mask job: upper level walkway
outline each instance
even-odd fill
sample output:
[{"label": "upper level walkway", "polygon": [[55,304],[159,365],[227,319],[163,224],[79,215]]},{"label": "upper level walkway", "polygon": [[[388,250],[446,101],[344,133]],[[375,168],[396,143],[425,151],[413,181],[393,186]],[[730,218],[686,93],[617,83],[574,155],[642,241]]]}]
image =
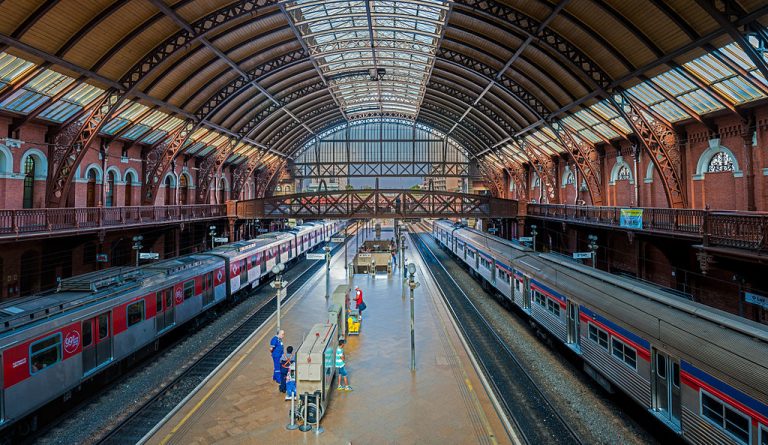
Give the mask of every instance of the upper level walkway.
[{"label": "upper level walkway", "polygon": [[241,219],[286,218],[345,218],[419,218],[464,217],[487,218],[509,218],[516,217],[518,212],[518,203],[514,200],[495,198],[490,196],[436,191],[390,189],[377,189],[373,190],[358,190],[330,191],[276,196],[236,202],[236,216]]},{"label": "upper level walkway", "polygon": [[705,248],[737,249],[754,253],[768,254],[768,213],[727,211],[714,211],[697,209],[649,208],[635,208],[641,212],[634,215],[639,218],[637,227],[622,223],[622,210],[629,210],[625,207],[586,206],[551,204],[527,204],[527,216],[539,219],[559,221],[576,224],[637,231],[651,234],[690,238],[695,241],[700,241]]},{"label": "upper level walkway", "polygon": [[146,206],[112,207],[43,208],[10,210],[6,209],[0,210],[0,242],[24,239],[74,235],[105,230],[123,229],[208,220],[226,218],[226,205],[197,205]]}]

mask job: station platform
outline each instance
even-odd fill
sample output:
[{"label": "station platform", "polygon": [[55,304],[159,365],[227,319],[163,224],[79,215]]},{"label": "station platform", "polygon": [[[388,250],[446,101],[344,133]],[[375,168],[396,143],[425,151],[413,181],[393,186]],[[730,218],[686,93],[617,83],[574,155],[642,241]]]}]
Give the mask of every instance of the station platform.
[{"label": "station platform", "polygon": [[[485,390],[481,376],[477,373],[434,283],[419,259],[409,255],[416,250],[411,245],[406,256],[419,266],[416,278],[422,285],[415,290],[416,372],[410,371],[410,299],[402,297],[402,272],[379,276],[353,275],[351,287],[361,286],[367,306],[360,335],[348,337],[345,349],[350,382],[354,391],[334,391],[321,424],[325,432],[287,430],[290,404],[272,380],[272,363],[269,353],[269,342],[277,326],[274,318],[256,333],[191,397],[151,433],[143,442],[151,444],[235,444],[248,443],[385,444],[462,443],[499,444],[517,443],[512,428],[496,410],[492,394]],[[311,326],[326,320],[325,274],[317,274],[283,307],[282,326],[285,331],[284,345],[298,348]],[[331,288],[349,282],[342,255],[331,264]]]}]

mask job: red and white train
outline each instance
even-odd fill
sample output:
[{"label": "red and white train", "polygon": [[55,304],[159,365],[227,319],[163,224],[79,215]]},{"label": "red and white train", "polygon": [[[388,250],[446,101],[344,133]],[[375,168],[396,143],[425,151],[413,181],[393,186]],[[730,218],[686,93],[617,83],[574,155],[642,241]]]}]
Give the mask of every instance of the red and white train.
[{"label": "red and white train", "polygon": [[0,429],[4,429],[51,401],[68,393],[112,365],[152,344],[168,332],[269,277],[274,264],[290,262],[338,232],[344,223],[340,220],[302,224],[288,232],[268,233],[251,240],[219,246],[209,251],[161,261],[141,267],[116,267],[62,280],[57,290],[5,302],[0,307]]}]

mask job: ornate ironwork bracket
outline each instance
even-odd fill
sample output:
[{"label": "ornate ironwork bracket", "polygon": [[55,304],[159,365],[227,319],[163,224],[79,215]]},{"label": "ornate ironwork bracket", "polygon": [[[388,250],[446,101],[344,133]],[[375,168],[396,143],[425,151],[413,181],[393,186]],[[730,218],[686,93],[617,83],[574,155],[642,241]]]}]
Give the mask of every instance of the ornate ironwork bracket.
[{"label": "ornate ironwork bracket", "polygon": [[[603,205],[603,195],[601,183],[601,175],[598,155],[594,145],[585,141],[578,136],[572,133],[570,129],[558,121],[551,122],[551,128],[571,156],[585,181],[592,201],[592,205],[598,206]],[[577,190],[579,190],[580,184],[575,184]]]},{"label": "ornate ironwork bracket", "polygon": [[664,121],[647,109],[645,105],[631,98],[628,94],[619,93],[611,95],[611,100],[614,106],[624,118],[632,127],[635,134],[645,147],[660,174],[670,206],[674,208],[685,208],[687,204],[683,186],[683,181],[681,173],[681,158],[677,134],[670,123]]},{"label": "ornate ironwork bracket", "polygon": [[46,198],[48,207],[59,207],[65,204],[77,167],[83,159],[89,145],[123,100],[124,96],[115,89],[109,89],[94,104],[91,109],[80,118],[66,125],[54,138],[50,159],[52,160],[48,178]]},{"label": "ornate ironwork bracket", "polygon": [[214,149],[211,154],[204,158],[198,169],[197,192],[197,203],[207,203],[210,198],[211,185],[216,177],[220,175],[224,163],[234,150],[238,143],[237,139],[231,138]]},{"label": "ornate ironwork bracket", "polygon": [[244,162],[237,166],[233,173],[232,178],[233,178],[232,183],[231,195],[232,199],[241,199],[241,195],[246,183],[256,169],[261,163],[267,151],[259,151],[254,153]]},{"label": "ornate ironwork bracket", "polygon": [[550,157],[542,153],[538,147],[532,146],[527,141],[521,139],[516,141],[516,143],[529,159],[532,165],[541,179],[546,190],[548,199],[550,203],[558,203],[557,195],[558,185],[555,171],[556,167],[554,163]]},{"label": "ornate ironwork bracket", "polygon": [[142,203],[145,205],[153,205],[155,201],[159,187],[166,172],[170,166],[173,160],[183,148],[185,143],[197,127],[192,120],[187,120],[178,128],[165,137],[162,142],[155,145],[147,155],[144,179],[142,186]]}]

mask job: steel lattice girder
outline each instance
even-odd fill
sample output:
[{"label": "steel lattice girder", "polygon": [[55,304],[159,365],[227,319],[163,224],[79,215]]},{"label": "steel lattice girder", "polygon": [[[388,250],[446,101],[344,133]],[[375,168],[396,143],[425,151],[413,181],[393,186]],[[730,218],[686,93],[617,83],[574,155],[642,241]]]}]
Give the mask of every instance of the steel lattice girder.
[{"label": "steel lattice girder", "polygon": [[548,47],[551,53],[557,54],[562,64],[573,67],[575,71],[581,73],[592,83],[602,88],[607,88],[611,82],[611,78],[600,66],[567,40],[548,27],[539,30],[539,21],[499,2],[491,0],[459,0],[454,3],[454,8],[466,8],[486,14],[509,26],[512,26],[535,38],[535,45]]},{"label": "steel lattice girder", "polygon": [[360,162],[340,163],[318,162],[316,163],[308,163],[294,164],[300,171],[293,176],[297,178],[346,177],[407,177],[411,176],[454,177],[462,177],[468,175],[468,163],[409,162],[384,162],[370,163]]},{"label": "steel lattice girder", "polygon": [[237,213],[239,218],[338,218],[365,217],[394,217],[398,218],[419,217],[449,217],[464,216],[488,218],[493,217],[513,217],[517,215],[517,201],[474,195],[446,192],[398,190],[346,190],[348,191],[321,192],[310,194],[284,195],[260,199],[242,201],[237,203]]},{"label": "steel lattice girder", "polygon": [[539,176],[547,191],[547,195],[550,202],[557,202],[557,196],[558,184],[555,170],[557,169],[553,161],[547,154],[542,152],[540,148],[535,146],[524,139],[515,140],[515,144],[519,147],[520,151],[527,156],[531,165]]},{"label": "steel lattice girder", "polygon": [[276,0],[241,0],[233,4],[228,5],[201,18],[190,25],[192,32],[182,28],[151,51],[122,77],[120,81],[127,89],[133,88],[155,69],[177,53],[177,51],[187,49],[191,44],[207,34],[214,31],[220,27],[227,25],[231,21],[250,16],[260,8],[265,6],[278,4]]}]

